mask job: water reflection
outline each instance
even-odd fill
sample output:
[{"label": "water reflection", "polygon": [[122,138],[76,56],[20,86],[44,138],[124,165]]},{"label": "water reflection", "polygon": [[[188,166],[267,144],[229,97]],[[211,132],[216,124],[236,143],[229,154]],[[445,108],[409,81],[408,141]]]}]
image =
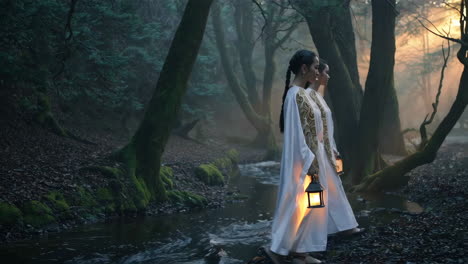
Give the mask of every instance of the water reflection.
[{"label": "water reflection", "polygon": [[234,223],[222,228],[218,234],[209,234],[210,240],[210,244],[218,246],[235,246],[239,244],[245,245],[258,244],[266,244],[270,240],[271,222],[270,220],[261,220],[255,223],[249,223],[245,222],[241,224],[237,223]]}]

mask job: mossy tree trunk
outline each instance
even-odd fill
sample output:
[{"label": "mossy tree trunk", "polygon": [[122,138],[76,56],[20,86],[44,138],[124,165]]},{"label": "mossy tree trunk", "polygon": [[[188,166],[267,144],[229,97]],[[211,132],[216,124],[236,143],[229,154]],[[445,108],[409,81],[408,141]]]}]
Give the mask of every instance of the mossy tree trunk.
[{"label": "mossy tree trunk", "polygon": [[187,89],[187,83],[199,50],[204,33],[210,7],[213,0],[189,0],[185,8],[184,14],[175,34],[152,97],[147,106],[144,117],[132,139],[118,154],[121,159],[126,163],[128,172],[140,192],[149,192],[150,197],[158,201],[168,199],[159,173],[162,154],[176,120],[177,115],[181,106],[181,100]]}]

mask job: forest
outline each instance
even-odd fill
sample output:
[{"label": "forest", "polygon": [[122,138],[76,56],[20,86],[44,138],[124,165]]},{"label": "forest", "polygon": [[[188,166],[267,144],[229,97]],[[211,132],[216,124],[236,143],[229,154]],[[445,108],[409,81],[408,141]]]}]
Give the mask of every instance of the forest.
[{"label": "forest", "polygon": [[[3,0],[0,16],[0,254],[7,263],[309,263],[308,256],[326,263],[467,263],[468,177],[468,37],[467,0],[51,0]],[[327,82],[316,86],[332,115],[327,116],[321,106],[325,135],[336,147],[332,163],[342,161],[344,172],[334,173],[361,231],[328,233],[326,250],[317,250],[298,260],[295,252],[283,257],[270,251],[281,194],[291,140],[280,129],[286,97],[304,73],[290,73],[294,54],[299,50],[310,50],[326,68]],[[325,209],[334,208],[325,198]],[[323,173],[321,162],[316,175]],[[311,214],[323,209],[311,208]],[[325,72],[318,66],[317,75]]]}]

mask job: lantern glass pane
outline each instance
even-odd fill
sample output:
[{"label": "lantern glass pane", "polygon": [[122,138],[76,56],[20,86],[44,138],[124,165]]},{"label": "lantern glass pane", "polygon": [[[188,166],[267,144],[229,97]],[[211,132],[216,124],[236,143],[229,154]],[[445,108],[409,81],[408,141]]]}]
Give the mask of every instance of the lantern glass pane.
[{"label": "lantern glass pane", "polygon": [[309,193],[309,198],[310,206],[320,206],[321,204],[320,193],[316,192],[317,193]]},{"label": "lantern glass pane", "polygon": [[342,159],[337,159],[336,162],[336,171],[339,173],[343,171],[343,163]]}]

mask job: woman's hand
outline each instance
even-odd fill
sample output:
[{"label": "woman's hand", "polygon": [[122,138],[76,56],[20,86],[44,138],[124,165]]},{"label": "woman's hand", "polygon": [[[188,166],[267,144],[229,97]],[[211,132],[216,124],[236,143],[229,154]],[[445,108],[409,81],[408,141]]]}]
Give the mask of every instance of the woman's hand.
[{"label": "woman's hand", "polygon": [[313,167],[315,166],[310,166],[310,168],[308,170],[307,174],[311,176],[316,175],[314,174],[318,174],[318,170],[315,168]]},{"label": "woman's hand", "polygon": [[342,159],[342,158],[339,152],[335,150],[333,150],[334,154],[334,156],[338,159]]}]

